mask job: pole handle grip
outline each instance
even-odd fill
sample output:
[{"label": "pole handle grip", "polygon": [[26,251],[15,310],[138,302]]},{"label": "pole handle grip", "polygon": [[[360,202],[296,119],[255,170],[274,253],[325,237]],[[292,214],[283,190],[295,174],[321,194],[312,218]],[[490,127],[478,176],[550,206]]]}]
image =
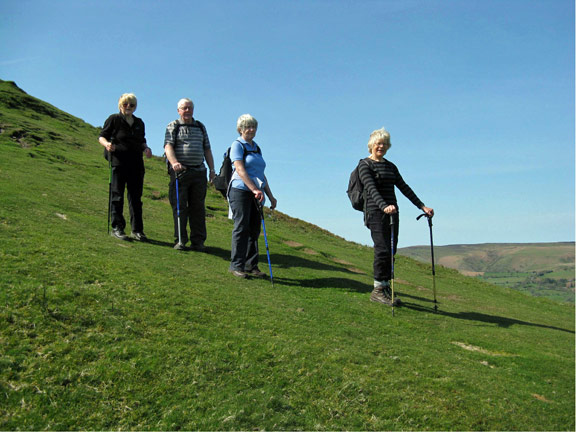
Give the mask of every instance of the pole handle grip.
[{"label": "pole handle grip", "polygon": [[432,217],[425,213],[423,213],[416,218],[417,221],[421,219],[422,217],[426,217],[428,220],[428,224],[431,228],[432,226]]}]

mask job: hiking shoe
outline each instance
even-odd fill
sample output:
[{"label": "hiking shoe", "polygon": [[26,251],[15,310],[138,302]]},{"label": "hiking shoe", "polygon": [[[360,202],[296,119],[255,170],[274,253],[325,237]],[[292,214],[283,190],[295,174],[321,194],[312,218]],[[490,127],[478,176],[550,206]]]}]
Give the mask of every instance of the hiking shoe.
[{"label": "hiking shoe", "polygon": [[182,243],[179,242],[174,245],[174,249],[177,250],[183,251],[187,250],[187,247]]},{"label": "hiking shoe", "polygon": [[236,277],[240,278],[245,279],[248,277],[246,273],[242,271],[236,270],[234,270],[230,269],[229,272]]},{"label": "hiking shoe", "polygon": [[391,298],[386,295],[385,294],[382,289],[382,287],[375,287],[371,294],[370,299],[371,301],[380,303],[385,304],[391,306],[392,302]]},{"label": "hiking shoe", "polygon": [[248,271],[246,271],[246,274],[258,278],[266,278],[267,276],[264,272],[260,271],[258,267],[254,267],[254,268]]},{"label": "hiking shoe", "polygon": [[147,242],[148,240],[147,236],[142,232],[132,232],[131,238],[135,239],[135,240],[143,242]]},{"label": "hiking shoe", "polygon": [[112,231],[111,235],[121,240],[128,240],[128,235],[127,237],[124,231],[124,230],[118,228],[114,228]]}]

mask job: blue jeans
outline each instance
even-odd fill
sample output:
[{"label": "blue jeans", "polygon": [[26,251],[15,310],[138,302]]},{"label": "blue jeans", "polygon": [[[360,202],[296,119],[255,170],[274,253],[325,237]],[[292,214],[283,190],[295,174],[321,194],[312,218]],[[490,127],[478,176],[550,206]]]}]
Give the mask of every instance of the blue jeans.
[{"label": "blue jeans", "polygon": [[230,270],[245,271],[249,271],[257,267],[259,259],[258,240],[260,235],[261,225],[261,216],[255,201],[254,195],[251,191],[247,191],[235,188],[231,188],[228,197],[234,223],[234,227],[232,233],[231,256]]}]

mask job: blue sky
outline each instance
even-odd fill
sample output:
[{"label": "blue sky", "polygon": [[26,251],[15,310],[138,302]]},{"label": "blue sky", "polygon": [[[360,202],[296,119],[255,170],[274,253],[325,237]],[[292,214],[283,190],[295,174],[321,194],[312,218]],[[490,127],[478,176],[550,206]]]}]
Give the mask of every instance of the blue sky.
[{"label": "blue sky", "polygon": [[[574,2],[570,0],[297,0],[241,1],[5,0],[0,3],[0,79],[15,81],[23,90],[99,127],[116,108],[119,95],[133,91],[140,101],[136,114],[146,122],[148,142],[156,155],[161,155],[165,125],[177,117],[176,104],[181,97],[191,97],[196,104],[195,117],[206,124],[218,168],[224,151],[236,137],[235,125],[238,115],[249,112],[259,120],[257,140],[268,164],[267,174],[280,211],[315,224],[352,241],[371,245],[369,231],[363,226],[361,214],[350,207],[345,192],[349,175],[359,159],[366,156],[369,132],[384,126],[391,132],[392,147],[387,156],[426,205],[435,208],[434,237],[437,245],[500,242],[574,241]],[[401,216],[400,247],[429,243],[427,223],[414,220],[421,212],[399,193]]]}]

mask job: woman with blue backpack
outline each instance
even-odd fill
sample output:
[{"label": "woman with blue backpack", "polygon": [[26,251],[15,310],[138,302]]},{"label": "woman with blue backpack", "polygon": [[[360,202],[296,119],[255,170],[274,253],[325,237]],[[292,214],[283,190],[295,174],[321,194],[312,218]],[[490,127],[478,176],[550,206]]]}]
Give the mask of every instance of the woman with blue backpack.
[{"label": "woman with blue backpack", "polygon": [[265,175],[266,164],[263,158],[261,150],[254,140],[259,122],[249,114],[242,114],[237,121],[237,130],[240,135],[233,143],[230,150],[230,158],[234,171],[228,189],[228,199],[234,225],[232,236],[230,272],[235,276],[244,279],[250,276],[261,278],[266,276],[258,267],[259,254],[258,245],[258,240],[260,236],[261,220],[260,206],[264,204],[265,196],[269,197],[271,210],[276,207],[277,202],[272,193]]},{"label": "woman with blue backpack", "polygon": [[364,189],[364,200],[365,224],[370,230],[374,245],[374,289],[369,300],[393,306],[401,304],[400,299],[395,296],[392,290],[390,282],[393,277],[393,264],[398,242],[399,220],[399,212],[395,191],[396,187],[417,207],[430,217],[434,216],[434,209],[425,206],[403,179],[396,165],[384,158],[391,146],[390,133],[383,128],[372,132],[368,142],[369,157],[360,161],[358,167],[360,180]]}]

